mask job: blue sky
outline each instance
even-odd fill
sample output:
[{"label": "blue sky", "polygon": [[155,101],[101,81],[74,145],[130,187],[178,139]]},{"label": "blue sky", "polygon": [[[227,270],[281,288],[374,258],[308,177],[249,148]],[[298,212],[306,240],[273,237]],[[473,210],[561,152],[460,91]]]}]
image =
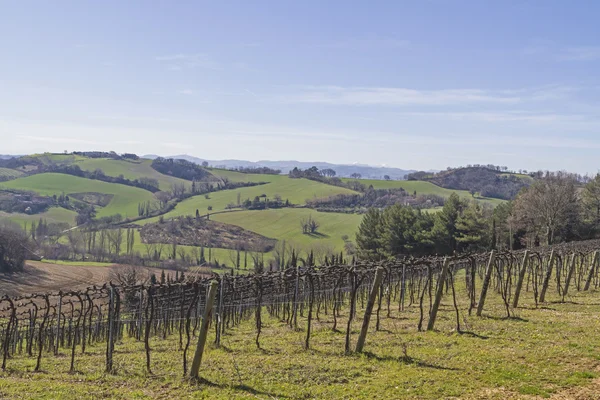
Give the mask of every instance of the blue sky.
[{"label": "blue sky", "polygon": [[356,162],[416,169],[436,169],[472,163],[493,163],[515,169],[545,169],[595,173],[600,169],[600,23],[600,2],[592,1],[234,1],[139,1],[0,1],[0,154],[93,149],[167,155],[184,153],[208,159],[294,159],[304,161]]}]

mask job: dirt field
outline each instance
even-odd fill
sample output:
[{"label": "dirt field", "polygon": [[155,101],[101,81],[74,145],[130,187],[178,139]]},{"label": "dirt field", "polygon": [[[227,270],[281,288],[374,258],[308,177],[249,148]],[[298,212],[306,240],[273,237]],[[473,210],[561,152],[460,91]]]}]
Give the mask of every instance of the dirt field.
[{"label": "dirt field", "polygon": [[[0,296],[6,295],[13,296],[24,294],[63,290],[83,289],[92,285],[101,285],[108,281],[112,278],[111,273],[120,269],[128,268],[129,266],[116,264],[104,266],[93,266],[70,264],[72,265],[63,265],[34,261],[28,261],[23,272],[12,274],[0,274]],[[159,277],[162,270],[157,269],[138,267],[148,271],[148,275],[153,272]],[[167,273],[176,274],[172,271],[164,271]]]}]

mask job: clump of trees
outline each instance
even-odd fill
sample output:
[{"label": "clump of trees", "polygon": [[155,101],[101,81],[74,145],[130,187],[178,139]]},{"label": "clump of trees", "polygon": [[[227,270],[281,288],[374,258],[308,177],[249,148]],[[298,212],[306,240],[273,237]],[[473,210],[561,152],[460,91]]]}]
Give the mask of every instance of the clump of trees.
[{"label": "clump of trees", "polygon": [[267,167],[244,167],[240,166],[232,169],[231,170],[243,173],[252,174],[270,174],[277,175],[281,174],[281,170]]},{"label": "clump of trees", "polygon": [[442,210],[434,215],[404,205],[395,205],[382,210],[375,208],[370,209],[364,217],[356,237],[359,257],[369,259],[378,259],[395,256],[421,256],[433,254],[450,254],[463,251],[475,251],[487,248],[490,244],[490,237],[486,217],[486,211],[479,203],[462,201],[456,194],[452,194],[447,200]]},{"label": "clump of trees", "polygon": [[20,271],[24,268],[24,263],[27,257],[28,249],[27,251],[28,241],[27,237],[20,227],[5,223],[0,225],[0,271],[7,273]]},{"label": "clump of trees", "polygon": [[416,195],[406,192],[403,188],[385,189],[374,189],[372,185],[362,194],[340,194],[321,199],[311,199],[307,200],[307,206],[315,209],[319,211],[332,212],[366,212],[367,209],[372,207],[379,208],[385,208],[396,204],[407,205],[418,208],[429,208],[440,207],[444,205],[445,201],[443,197],[435,195]]},{"label": "clump of trees", "polygon": [[555,244],[560,242],[591,239],[600,236],[600,174],[583,186],[576,175],[560,172],[554,173],[546,172],[528,187],[523,188],[514,200],[499,205],[493,210],[473,200],[467,201],[454,194],[447,199],[441,211],[435,214],[427,214],[406,206],[396,205],[384,209],[372,208],[365,215],[356,236],[357,251],[360,257],[370,259],[396,256],[443,255],[458,252],[498,249],[515,249]]},{"label": "clump of trees", "polygon": [[192,181],[197,180],[195,181],[205,180],[212,175],[204,168],[192,162],[186,161],[188,160],[157,157],[151,164],[151,167],[157,171],[166,175],[172,176],[183,179]]},{"label": "clump of trees", "polygon": [[302,233],[305,234],[315,234],[317,233],[320,226],[320,223],[316,220],[310,215],[306,218],[301,219],[300,224],[302,229]]}]

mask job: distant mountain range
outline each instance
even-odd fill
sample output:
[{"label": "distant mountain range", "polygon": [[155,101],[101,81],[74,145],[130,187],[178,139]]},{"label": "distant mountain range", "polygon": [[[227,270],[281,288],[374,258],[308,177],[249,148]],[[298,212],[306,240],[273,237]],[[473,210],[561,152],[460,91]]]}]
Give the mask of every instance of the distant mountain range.
[{"label": "distant mountain range", "polygon": [[[382,179],[387,175],[393,180],[404,180],[406,175],[416,171],[396,168],[372,166],[361,164],[335,164],[324,162],[277,161],[271,161],[263,160],[255,162],[240,160],[212,160],[204,159],[187,155],[173,155],[164,158],[182,159],[199,164],[206,161],[210,166],[229,169],[240,167],[266,167],[281,170],[283,174],[287,174],[291,170],[296,167],[302,169],[306,169],[315,166],[320,169],[333,169],[338,177],[350,177],[356,173],[360,174],[362,178]],[[142,156],[142,158],[155,159],[158,155],[149,154]]]},{"label": "distant mountain range", "polygon": [[20,155],[4,155],[0,154],[0,160],[4,160],[9,159],[21,157]]}]

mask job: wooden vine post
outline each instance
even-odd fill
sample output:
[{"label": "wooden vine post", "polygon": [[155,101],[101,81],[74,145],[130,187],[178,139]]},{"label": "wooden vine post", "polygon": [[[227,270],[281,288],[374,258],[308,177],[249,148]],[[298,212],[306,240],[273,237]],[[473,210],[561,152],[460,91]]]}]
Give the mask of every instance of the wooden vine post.
[{"label": "wooden vine post", "polygon": [[549,284],[551,278],[554,261],[555,256],[554,249],[552,249],[548,263],[548,266],[544,280],[541,292],[539,301],[543,303],[545,301],[545,297]]},{"label": "wooden vine post", "polygon": [[575,251],[572,255],[569,269],[565,284],[565,287],[563,293],[563,301],[566,296],[567,296],[571,280],[576,267],[576,255]]},{"label": "wooden vine post", "polygon": [[444,284],[446,281],[446,277],[448,272],[450,260],[446,257],[444,259],[442,268],[440,276],[438,282],[436,296],[431,310],[430,317],[428,323],[427,330],[430,331],[434,329],[435,322],[440,303],[443,295]]},{"label": "wooden vine post", "polygon": [[495,261],[495,254],[493,250],[491,252],[489,261],[487,267],[486,272],[482,286],[482,290],[480,296],[479,303],[478,301],[477,311],[476,315],[481,317],[487,293]]},{"label": "wooden vine post", "polygon": [[378,267],[376,271],[375,276],[371,290],[366,307],[362,326],[359,338],[358,339],[356,347],[356,352],[361,353],[364,347],[365,342],[368,331],[369,324],[375,301],[377,294],[381,285],[384,270],[382,267]]},{"label": "wooden vine post", "polygon": [[589,273],[584,287],[584,291],[590,290],[589,289],[596,267],[596,265],[598,261],[598,251],[595,251],[593,257],[592,263],[591,264]]},{"label": "wooden vine post", "polygon": [[206,299],[206,303],[201,326],[199,333],[198,342],[197,346],[191,367],[190,374],[191,379],[199,379],[199,370],[207,337],[208,333],[209,321],[217,291],[218,283],[216,280],[211,281]]},{"label": "wooden vine post", "polygon": [[56,342],[54,350],[54,355],[57,356],[58,354],[58,350],[60,342],[60,324],[61,320],[62,304],[62,298],[63,296],[62,291],[59,291],[59,297],[57,309],[57,314],[56,319],[57,317],[56,328]]},{"label": "wooden vine post", "polygon": [[522,286],[528,265],[529,255],[529,250],[526,250],[523,259],[519,273],[517,284],[515,291],[513,303],[513,308],[517,308],[518,306],[519,299]]},{"label": "wooden vine post", "polygon": [[108,336],[106,356],[106,372],[110,373],[112,371],[113,363],[113,357],[114,343],[113,345],[114,337],[114,288],[111,283],[109,290],[109,301],[107,317],[108,319]]}]

